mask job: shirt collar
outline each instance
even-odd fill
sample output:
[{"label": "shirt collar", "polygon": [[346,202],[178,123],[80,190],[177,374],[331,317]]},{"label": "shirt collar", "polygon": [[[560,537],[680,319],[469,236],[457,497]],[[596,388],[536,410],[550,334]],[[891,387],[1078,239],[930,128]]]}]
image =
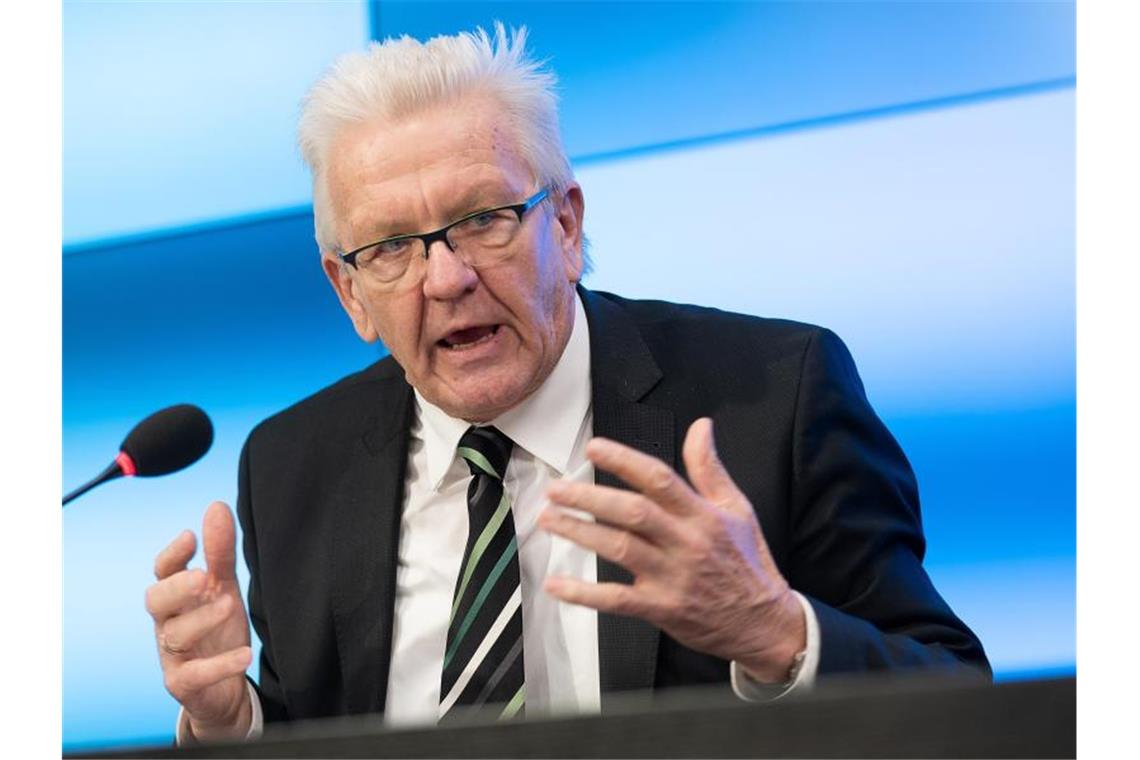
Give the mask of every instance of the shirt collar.
[{"label": "shirt collar", "polygon": [[[520,446],[563,476],[567,471],[574,446],[591,401],[589,332],[583,306],[579,298],[575,297],[574,322],[569,340],[554,369],[538,389],[519,404],[490,422]],[[427,482],[433,490],[438,490],[444,477],[455,458],[459,440],[471,423],[452,417],[428,401],[415,390],[416,420],[411,433],[422,438],[427,457]]]}]

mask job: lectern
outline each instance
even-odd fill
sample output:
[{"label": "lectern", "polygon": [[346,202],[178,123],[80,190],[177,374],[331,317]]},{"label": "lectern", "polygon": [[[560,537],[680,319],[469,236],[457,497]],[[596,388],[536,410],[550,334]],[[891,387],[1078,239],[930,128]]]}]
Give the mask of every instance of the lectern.
[{"label": "lectern", "polygon": [[669,692],[655,695],[632,695],[602,715],[553,717],[506,723],[394,730],[382,728],[376,715],[291,724],[271,730],[259,742],[186,748],[158,747],[67,755],[73,757],[269,758],[570,757],[692,757],[848,757],[993,757],[1075,757],[1076,678],[1012,682],[994,685],[912,676],[839,681],[823,684],[810,694],[759,704],[743,703],[726,690]]}]

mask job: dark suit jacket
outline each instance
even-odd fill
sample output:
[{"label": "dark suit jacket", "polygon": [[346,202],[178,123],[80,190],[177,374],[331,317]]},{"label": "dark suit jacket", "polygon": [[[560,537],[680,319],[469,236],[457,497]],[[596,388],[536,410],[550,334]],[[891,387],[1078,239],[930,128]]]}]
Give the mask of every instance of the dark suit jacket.
[{"label": "dark suit jacket", "polygon": [[[751,500],[775,560],[791,586],[809,598],[818,617],[821,634],[820,674],[918,666],[969,668],[990,676],[980,643],[939,596],[921,566],[924,546],[915,478],[902,451],[870,407],[850,354],[834,333],[814,326],[652,301],[632,301],[581,289],[590,332],[594,432],[664,459],[682,473],[681,444],[690,423],[703,415],[714,418],[718,450],[730,474]],[[267,720],[300,719],[347,713],[381,712],[385,705],[392,634],[398,540],[413,396],[399,366],[388,357],[263,422],[250,434],[241,459],[238,507],[250,573],[249,611],[262,645],[259,691]],[[687,649],[640,619],[599,615],[599,643],[603,708],[613,691],[728,681],[728,662]],[[599,559],[598,580],[629,580],[624,569]],[[598,483],[622,485],[600,471]]]}]

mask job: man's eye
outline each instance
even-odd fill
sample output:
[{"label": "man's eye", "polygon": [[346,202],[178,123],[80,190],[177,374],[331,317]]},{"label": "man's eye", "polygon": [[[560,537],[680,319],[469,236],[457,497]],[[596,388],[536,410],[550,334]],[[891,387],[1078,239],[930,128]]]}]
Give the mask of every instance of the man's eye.
[{"label": "man's eye", "polygon": [[497,211],[489,211],[477,214],[465,220],[460,226],[463,232],[479,232],[496,228],[505,221],[509,221],[512,217],[510,213],[501,210]]},{"label": "man's eye", "polygon": [[408,251],[411,244],[411,239],[407,238],[397,239],[382,241],[374,246],[373,250],[377,256],[386,257],[398,256]]}]

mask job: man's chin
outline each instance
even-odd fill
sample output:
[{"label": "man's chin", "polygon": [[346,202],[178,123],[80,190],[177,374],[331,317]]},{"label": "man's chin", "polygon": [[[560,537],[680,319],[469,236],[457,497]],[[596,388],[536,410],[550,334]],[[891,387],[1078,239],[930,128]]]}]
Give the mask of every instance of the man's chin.
[{"label": "man's chin", "polygon": [[473,423],[486,423],[518,405],[528,394],[528,389],[516,382],[510,383],[497,383],[477,378],[468,378],[458,386],[443,389],[438,393],[430,394],[421,389],[421,395],[450,416]]}]

